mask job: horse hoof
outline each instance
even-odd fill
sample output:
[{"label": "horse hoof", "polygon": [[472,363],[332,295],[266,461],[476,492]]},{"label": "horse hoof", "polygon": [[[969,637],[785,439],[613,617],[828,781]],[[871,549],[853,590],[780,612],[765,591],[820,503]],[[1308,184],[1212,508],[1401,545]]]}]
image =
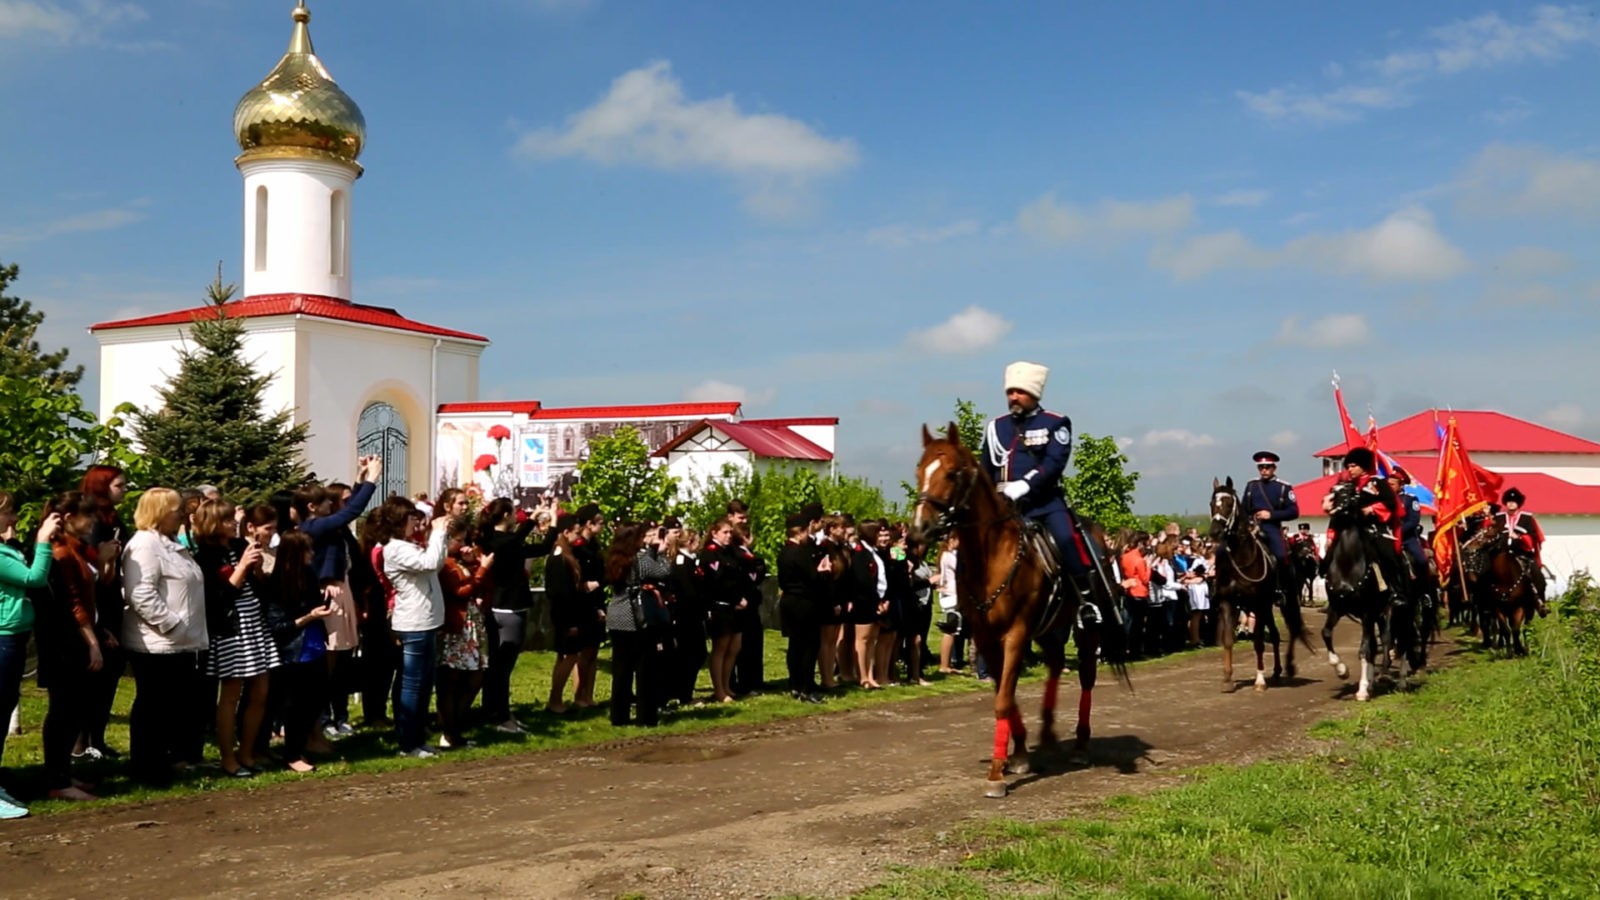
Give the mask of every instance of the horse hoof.
[{"label": "horse hoof", "polygon": [[1345,664],[1339,663],[1336,667],[1335,671],[1338,678],[1343,679],[1348,678],[1349,670]]},{"label": "horse hoof", "polygon": [[1031,773],[1030,758],[1026,755],[1019,755],[1013,757],[1007,761],[1005,768],[1006,772],[1013,775],[1026,775]]},{"label": "horse hoof", "polygon": [[1221,692],[1225,694],[1230,694],[1236,692],[1237,688],[1237,684],[1230,680],[1231,681],[1224,682],[1221,687]]},{"label": "horse hoof", "polygon": [[1370,694],[1365,691],[1358,691],[1356,695],[1356,700],[1359,702],[1366,702],[1370,700]]},{"label": "horse hoof", "polygon": [[1002,780],[988,780],[984,794],[985,798],[996,799],[1006,798],[1008,791],[1006,781]]},{"label": "horse hoof", "polygon": [[1090,764],[1090,757],[1086,747],[1076,746],[1069,753],[1067,759],[1070,764],[1076,766],[1086,766]]},{"label": "horse hoof", "polygon": [[1256,682],[1253,688],[1253,692],[1257,694],[1264,694],[1267,690],[1267,684],[1260,682]]}]

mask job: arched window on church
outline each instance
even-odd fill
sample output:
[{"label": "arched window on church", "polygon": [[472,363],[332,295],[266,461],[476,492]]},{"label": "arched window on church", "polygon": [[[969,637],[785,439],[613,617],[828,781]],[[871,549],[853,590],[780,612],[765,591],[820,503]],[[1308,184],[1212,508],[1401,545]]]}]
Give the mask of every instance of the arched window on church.
[{"label": "arched window on church", "polygon": [[253,266],[255,271],[265,271],[267,267],[268,217],[268,188],[262,185],[257,187],[255,194],[254,239]]},{"label": "arched window on church", "polygon": [[575,457],[577,452],[576,447],[576,440],[575,429],[569,425],[563,430],[562,437],[562,456],[569,459]]},{"label": "arched window on church", "polygon": [[408,488],[407,478],[409,433],[405,419],[395,407],[385,402],[374,402],[365,407],[360,416],[357,429],[357,456],[377,456],[383,461],[378,485],[369,509],[393,495],[407,496]]},{"label": "arched window on church", "polygon": [[348,244],[348,193],[335,190],[330,197],[330,275],[341,276],[345,275]]}]

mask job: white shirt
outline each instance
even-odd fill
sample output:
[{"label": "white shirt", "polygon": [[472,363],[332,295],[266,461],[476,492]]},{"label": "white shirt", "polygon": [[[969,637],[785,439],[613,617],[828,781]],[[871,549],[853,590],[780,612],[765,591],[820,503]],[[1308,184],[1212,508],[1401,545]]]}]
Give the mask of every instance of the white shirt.
[{"label": "white shirt", "polygon": [[939,603],[941,611],[948,611],[955,610],[958,605],[958,600],[956,576],[957,556],[954,550],[946,550],[940,555],[939,564]]},{"label": "white shirt", "polygon": [[383,545],[384,573],[394,587],[394,605],[391,617],[391,629],[396,632],[436,631],[444,623],[444,605],[437,577],[446,557],[446,543],[444,530],[431,530],[425,549],[408,540],[392,539]]}]

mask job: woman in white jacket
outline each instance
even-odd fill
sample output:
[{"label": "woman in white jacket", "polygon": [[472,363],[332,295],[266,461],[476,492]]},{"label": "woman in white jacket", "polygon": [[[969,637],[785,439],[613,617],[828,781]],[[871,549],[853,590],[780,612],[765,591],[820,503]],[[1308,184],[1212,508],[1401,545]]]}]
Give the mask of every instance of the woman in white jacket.
[{"label": "woman in white jacket", "polygon": [[176,541],[181,521],[179,493],[167,488],[151,488],[141,496],[134,515],[136,531],[123,551],[123,589],[127,607],[121,636],[136,682],[136,693],[130,716],[131,773],[140,780],[157,785],[170,781],[175,766],[201,762],[203,749],[201,706],[204,681],[199,652],[208,647],[203,574],[188,550]]},{"label": "woman in white jacket", "polygon": [[[425,745],[424,723],[434,685],[437,632],[444,622],[444,602],[437,576],[446,559],[448,517],[434,518],[430,532],[425,525],[424,513],[409,502],[393,500],[381,507],[387,539],[383,543],[383,569],[395,592],[390,627],[401,649],[400,689],[395,716],[401,755],[424,759],[437,754]],[[426,545],[417,542],[426,534]]]}]

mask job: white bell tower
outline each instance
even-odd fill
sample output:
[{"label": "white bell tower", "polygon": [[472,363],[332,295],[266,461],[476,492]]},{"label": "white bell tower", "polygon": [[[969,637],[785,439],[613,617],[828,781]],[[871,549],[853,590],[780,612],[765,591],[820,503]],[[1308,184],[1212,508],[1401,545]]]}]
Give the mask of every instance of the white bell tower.
[{"label": "white bell tower", "polygon": [[339,88],[315,54],[309,33],[310,14],[303,1],[293,11],[294,26],[288,51],[264,81],[243,96],[235,109],[234,128],[242,152],[235,160],[244,180],[244,297],[302,293],[351,301],[351,207],[353,183],[364,171],[356,161],[365,142],[365,120],[355,102]]}]

